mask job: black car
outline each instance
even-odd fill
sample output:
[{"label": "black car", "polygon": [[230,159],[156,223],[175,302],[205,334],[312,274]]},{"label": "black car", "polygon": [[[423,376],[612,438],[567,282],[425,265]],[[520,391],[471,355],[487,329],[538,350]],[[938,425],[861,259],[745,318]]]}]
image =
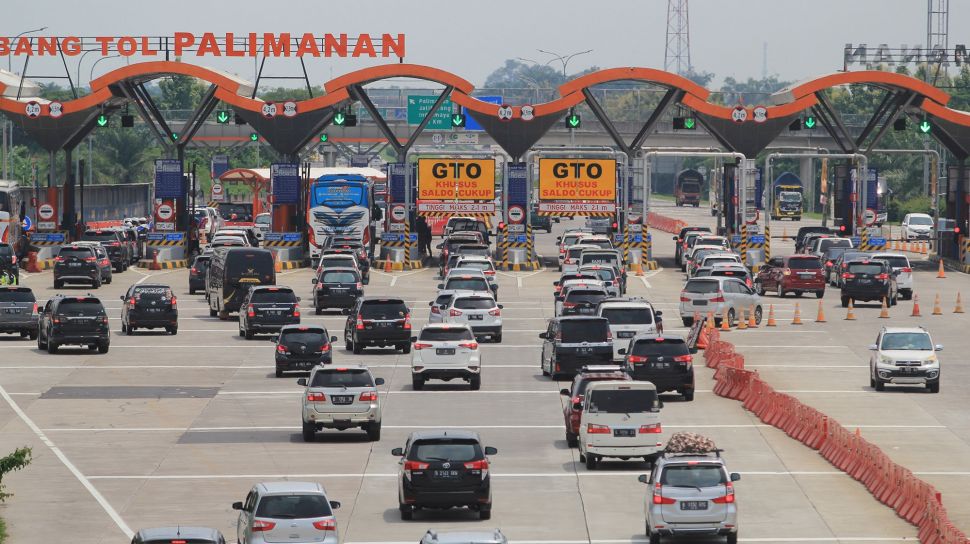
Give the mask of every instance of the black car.
[{"label": "black car", "polygon": [[137,230],[135,228],[128,226],[122,226],[117,228],[117,230],[128,246],[130,255],[130,263],[135,264],[140,259],[144,258]]},{"label": "black car", "polygon": [[352,254],[356,259],[362,275],[362,283],[369,284],[370,261],[367,249],[361,242],[343,242],[336,243],[322,253],[325,255],[332,254]]},{"label": "black car", "polygon": [[555,380],[573,377],[583,366],[594,365],[612,364],[613,356],[613,343],[609,327],[609,322],[606,318],[595,316],[571,316],[567,317],[558,317],[550,320],[546,331],[539,334],[539,338],[544,339],[541,355],[541,367],[543,375],[550,376]]},{"label": "black car", "polygon": [[0,286],[0,333],[19,333],[21,337],[28,337],[32,340],[37,339],[38,323],[38,307],[35,296],[31,289],[27,287],[11,286]]},{"label": "black car", "polygon": [[206,274],[208,270],[211,258],[211,255],[198,255],[195,259],[189,271],[189,293],[194,295],[197,290],[205,291],[206,287]]},{"label": "black car", "polygon": [[357,270],[350,268],[328,268],[321,271],[317,277],[312,279],[313,287],[315,313],[319,315],[327,308],[352,308],[359,297],[363,295],[363,285]]},{"label": "black car", "polygon": [[684,241],[688,233],[693,232],[706,232],[710,233],[711,229],[709,227],[689,226],[681,229],[678,235],[673,237],[675,244],[675,262],[679,267],[682,263],[682,261],[684,246]]},{"label": "black car", "polygon": [[336,336],[330,336],[326,328],[321,326],[299,325],[287,325],[282,328],[276,340],[275,361],[275,374],[277,378],[282,377],[284,372],[291,371],[307,371],[319,364],[332,364],[332,342],[337,340]]},{"label": "black car", "polygon": [[560,315],[564,316],[575,315],[591,315],[595,313],[596,306],[603,300],[609,297],[608,291],[600,287],[584,287],[578,286],[574,288],[570,288],[563,299]]},{"label": "black car", "polygon": [[52,354],[61,346],[66,344],[87,346],[91,350],[97,349],[99,353],[107,353],[110,345],[110,334],[107,314],[103,305],[98,298],[91,296],[71,296],[55,295],[47,301],[39,318],[37,344],[38,348]]},{"label": "black car", "polygon": [[548,233],[551,233],[553,220],[550,216],[543,215],[539,215],[534,207],[530,216],[529,224],[534,229],[540,229],[544,230]]},{"label": "black car", "polygon": [[113,266],[105,248],[100,244],[96,242],[85,242],[75,242],[75,245],[91,247],[94,251],[97,259],[97,263],[101,274],[101,280],[102,284],[110,284],[113,279]]},{"label": "black car", "polygon": [[102,274],[96,253],[94,248],[81,245],[65,245],[60,248],[54,264],[53,274],[54,288],[61,289],[65,283],[88,283],[96,289],[102,285]]},{"label": "black car", "polygon": [[888,262],[880,260],[849,260],[845,266],[842,274],[841,301],[842,307],[848,307],[850,300],[857,301],[879,301],[886,300],[888,306],[896,305],[898,296],[896,279],[897,275]]},{"label": "black car", "polygon": [[131,335],[139,328],[153,329],[158,328],[164,328],[169,334],[176,335],[178,328],[178,316],[177,299],[169,285],[157,284],[137,284],[130,287],[125,295],[119,297],[123,302],[121,317],[121,332]]},{"label": "black car", "polygon": [[285,325],[300,324],[300,309],[298,303],[300,299],[290,287],[271,285],[252,287],[242,302],[239,316],[239,336],[250,340],[257,333],[277,332]]},{"label": "black car", "polygon": [[424,508],[447,509],[457,507],[465,507],[478,512],[481,520],[490,519],[492,504],[488,456],[497,454],[496,448],[483,446],[479,433],[465,430],[414,431],[408,438],[405,447],[392,449],[391,454],[402,458],[398,490],[401,520],[411,520],[415,511]]},{"label": "black car", "polygon": [[17,257],[13,247],[9,244],[5,243],[0,243],[0,274],[8,274],[8,281],[12,281],[12,283],[19,284],[19,266]]},{"label": "black car", "polygon": [[344,328],[345,348],[359,355],[365,347],[376,346],[382,347],[390,346],[410,354],[411,346],[410,338],[412,329],[410,311],[403,299],[397,298],[363,297],[358,299],[353,308],[345,311],[349,314]]},{"label": "black car", "polygon": [[133,537],[131,544],[170,544],[174,543],[195,544],[226,544],[226,539],[218,530],[209,528],[185,526],[181,526],[140,529]]},{"label": "black car", "polygon": [[620,349],[618,353],[625,356],[622,367],[634,380],[649,381],[655,385],[658,393],[669,391],[676,391],[683,396],[685,401],[692,401],[694,397],[695,384],[691,353],[683,337],[677,335],[651,334],[637,335],[631,342],[629,348]]},{"label": "black car", "polygon": [[112,229],[94,229],[92,230],[86,230],[81,237],[81,241],[92,241],[101,243],[105,248],[108,254],[110,260],[116,272],[121,272],[127,269],[131,263],[133,248],[124,237],[124,234]]}]

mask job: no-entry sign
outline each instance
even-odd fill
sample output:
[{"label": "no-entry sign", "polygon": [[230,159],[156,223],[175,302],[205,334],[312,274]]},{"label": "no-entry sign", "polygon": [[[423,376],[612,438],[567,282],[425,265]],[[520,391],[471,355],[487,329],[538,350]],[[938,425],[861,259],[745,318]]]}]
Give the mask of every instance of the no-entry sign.
[{"label": "no-entry sign", "polygon": [[601,201],[616,201],[616,161],[611,159],[540,158],[539,163],[539,200],[578,201],[596,200]]},{"label": "no-entry sign", "polygon": [[40,206],[38,210],[38,214],[40,218],[45,221],[51,220],[54,216],[54,209],[52,205],[45,203]]},{"label": "no-entry sign", "polygon": [[396,222],[404,222],[406,215],[406,211],[404,205],[396,205],[391,208],[391,219]]},{"label": "no-entry sign", "polygon": [[524,221],[525,217],[525,211],[523,207],[519,206],[510,206],[508,210],[508,220],[513,223],[520,223]]}]

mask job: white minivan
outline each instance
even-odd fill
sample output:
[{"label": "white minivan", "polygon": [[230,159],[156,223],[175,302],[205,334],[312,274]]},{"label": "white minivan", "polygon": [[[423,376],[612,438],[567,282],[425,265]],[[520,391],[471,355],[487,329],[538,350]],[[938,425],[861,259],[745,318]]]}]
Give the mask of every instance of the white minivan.
[{"label": "white minivan", "polygon": [[910,213],[905,215],[901,225],[903,238],[907,240],[918,239],[923,239],[928,240],[933,238],[934,222],[933,218],[927,214],[923,213]]},{"label": "white minivan", "polygon": [[590,382],[582,402],[582,413],[579,429],[580,461],[585,463],[587,470],[594,470],[602,458],[616,458],[627,460],[635,458],[653,462],[662,450],[660,410],[662,404],[652,383],[643,381],[623,381],[606,380]]}]

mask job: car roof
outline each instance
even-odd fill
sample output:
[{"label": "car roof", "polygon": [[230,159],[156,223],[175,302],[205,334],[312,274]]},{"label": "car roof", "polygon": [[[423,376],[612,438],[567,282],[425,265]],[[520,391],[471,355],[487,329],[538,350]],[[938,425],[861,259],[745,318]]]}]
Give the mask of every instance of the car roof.
[{"label": "car roof", "polygon": [[137,532],[136,536],[143,540],[151,541],[154,540],[167,540],[184,539],[188,540],[203,539],[218,542],[223,538],[221,532],[212,528],[184,526],[177,526],[175,527],[163,527],[142,529]]},{"label": "car roof", "polygon": [[659,338],[661,338],[665,341],[670,340],[677,340],[686,342],[684,336],[679,334],[657,333],[649,332],[651,333],[645,333],[637,334],[632,340],[642,340],[655,341]]},{"label": "car roof", "polygon": [[284,289],[292,291],[294,290],[291,287],[283,285],[256,285],[250,288],[253,290],[282,290]]},{"label": "car roof", "polygon": [[924,333],[929,334],[928,331],[921,327],[884,327],[882,332],[891,333]]},{"label": "car roof", "polygon": [[326,332],[327,328],[322,325],[300,324],[289,324],[285,325],[281,328],[281,332],[285,331],[298,330],[296,331],[302,330],[317,331],[317,330]]},{"label": "car roof", "polygon": [[337,364],[319,365],[313,369],[316,372],[333,372],[349,370],[364,370],[369,372],[369,368],[365,364],[359,363],[341,363]]},{"label": "car roof", "polygon": [[883,252],[881,253],[873,253],[872,256],[873,258],[886,257],[898,257],[909,258],[905,254],[899,253]]},{"label": "car roof", "polygon": [[355,268],[351,267],[329,267],[322,271],[326,273],[333,272],[351,272],[356,273],[359,271]]},{"label": "car roof", "polygon": [[362,297],[362,302],[383,302],[398,303],[405,304],[404,299],[399,297],[370,296]]},{"label": "car roof", "polygon": [[572,321],[608,321],[604,317],[592,315],[571,315],[569,316],[559,316],[555,318],[557,320],[561,322]]},{"label": "car roof", "polygon": [[290,492],[305,493],[326,493],[322,484],[314,482],[282,481],[275,481],[273,482],[262,482],[256,485],[261,488],[262,494],[278,494]]},{"label": "car roof", "polygon": [[659,465],[677,465],[697,463],[702,463],[715,464],[725,466],[726,464],[725,460],[718,455],[711,455],[716,452],[709,453],[685,454],[678,454],[662,456],[655,461]]},{"label": "car roof", "polygon": [[137,284],[133,286],[136,288],[161,288],[170,289],[172,288],[168,285],[162,284],[151,284],[148,283],[144,284]]},{"label": "car roof", "polygon": [[440,330],[444,330],[465,329],[471,330],[471,326],[467,324],[449,323],[427,323],[422,327],[422,331],[430,329]]},{"label": "car roof", "polygon": [[645,300],[613,300],[607,299],[600,302],[600,307],[632,307],[636,308],[643,307],[648,307],[652,309],[652,304]]},{"label": "car roof", "polygon": [[596,389],[607,389],[617,387],[632,388],[656,391],[656,386],[652,383],[648,381],[632,380],[598,380],[590,383],[587,387],[587,395]]},{"label": "car roof", "polygon": [[409,438],[411,441],[447,438],[470,439],[481,441],[480,434],[474,431],[455,428],[457,429],[441,429],[416,431],[411,433]]},{"label": "car roof", "polygon": [[503,544],[509,541],[498,528],[494,532],[482,531],[469,531],[439,532],[430,528],[423,538],[421,542],[444,544]]},{"label": "car roof", "polygon": [[487,262],[491,263],[493,261],[489,257],[478,255],[458,255],[459,259],[463,261],[468,261]]}]

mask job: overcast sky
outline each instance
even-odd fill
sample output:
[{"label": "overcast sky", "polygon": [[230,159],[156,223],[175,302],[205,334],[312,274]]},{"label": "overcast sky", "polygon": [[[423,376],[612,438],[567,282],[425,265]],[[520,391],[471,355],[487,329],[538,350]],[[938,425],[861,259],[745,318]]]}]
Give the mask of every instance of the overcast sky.
[{"label": "overcast sky", "polygon": [[[407,62],[431,65],[457,73],[478,85],[507,58],[524,57],[544,61],[548,58],[535,50],[540,48],[565,54],[590,49],[595,51],[571,60],[569,73],[591,67],[639,66],[663,68],[667,1],[663,0],[491,0],[470,2],[459,0],[288,0],[284,1],[224,0],[50,0],[36,9],[5,9],[0,26],[0,34],[9,36],[41,26],[49,27],[45,34],[68,35],[169,35],[177,31],[201,32],[382,33],[406,33]],[[715,72],[717,85],[727,76],[742,78],[762,76],[762,43],[768,43],[767,72],[791,81],[841,69],[844,44],[924,44],[926,40],[926,0],[690,0],[691,59],[695,70]],[[382,60],[309,59],[308,69],[314,84]],[[970,42],[970,4],[951,1],[950,45]],[[252,79],[253,61],[188,58],[188,61],[224,69]],[[273,74],[299,75],[297,60],[277,60],[271,67]],[[60,67],[49,61],[32,63],[30,73],[49,72]],[[98,63],[94,77],[125,62],[119,58]],[[87,57],[81,70],[81,82],[86,85],[94,54]],[[71,61],[72,74],[76,68],[76,58]]]}]

